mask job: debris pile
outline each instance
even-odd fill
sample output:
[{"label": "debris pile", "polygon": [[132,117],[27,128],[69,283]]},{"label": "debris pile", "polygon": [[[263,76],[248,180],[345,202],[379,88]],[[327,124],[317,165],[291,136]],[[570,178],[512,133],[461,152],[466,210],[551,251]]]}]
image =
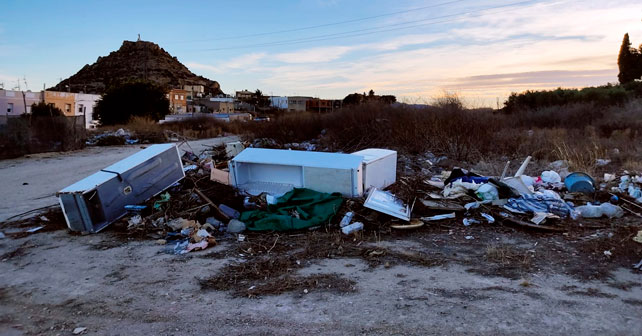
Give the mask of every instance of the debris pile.
[{"label": "debris pile", "polygon": [[[257,139],[252,143],[233,142],[198,153],[178,150],[184,178],[174,183],[154,185],[153,196],[140,201],[125,204],[122,210],[128,231],[155,238],[167,253],[182,254],[208,248],[226,239],[242,242],[250,232],[277,232],[328,228],[344,235],[359,236],[363,231],[410,230],[443,222],[458,223],[463,227],[506,225],[541,231],[558,232],[566,231],[584,219],[632,216],[642,217],[642,177],[626,172],[622,174],[606,174],[598,182],[584,172],[569,172],[564,163],[554,163],[535,177],[525,174],[532,157],[527,157],[513,175],[509,176],[509,161],[500,176],[484,176],[460,167],[443,167],[448,159],[427,154],[412,160],[386,149],[366,149],[350,154],[313,152],[308,144],[287,147],[307,149],[303,151],[259,148],[271,145],[270,139]],[[128,176],[140,177],[135,166],[129,171],[115,172],[109,168],[102,171],[117,174],[114,178],[122,183],[121,192],[134,193],[141,187]],[[137,163],[143,167],[156,159],[153,155]]]}]

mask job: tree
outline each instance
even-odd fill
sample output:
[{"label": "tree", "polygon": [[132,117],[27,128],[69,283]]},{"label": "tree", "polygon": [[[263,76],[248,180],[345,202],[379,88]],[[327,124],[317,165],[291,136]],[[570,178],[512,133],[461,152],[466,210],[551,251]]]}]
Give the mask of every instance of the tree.
[{"label": "tree", "polygon": [[251,102],[250,103],[257,107],[262,107],[260,108],[269,107],[270,103],[269,102],[269,97],[263,95],[262,91],[258,88],[255,92]]},{"label": "tree", "polygon": [[135,82],[129,82],[114,86],[108,89],[98,102],[95,109],[95,114],[103,125],[125,124],[134,116],[146,117],[158,121],[170,112],[169,107],[169,101],[166,96],[166,90],[162,87],[150,82],[137,81]]},{"label": "tree", "polygon": [[375,95],[374,91],[370,90],[367,95],[365,92],[362,94],[356,93],[350,94],[343,99],[343,104],[344,106],[364,104],[367,103],[371,103],[375,104],[379,103],[384,104],[392,104],[396,102],[396,97],[393,95]]},{"label": "tree", "polygon": [[34,117],[57,116],[64,116],[63,111],[59,108],[56,107],[52,104],[47,104],[44,102],[41,102],[32,104],[31,109],[31,115]]},{"label": "tree", "polygon": [[354,93],[346,96],[343,100],[343,105],[345,106],[354,105],[358,105],[362,103],[364,101],[365,97],[365,93],[362,95],[358,93]]},{"label": "tree", "polygon": [[631,47],[631,43],[627,32],[624,36],[618,57],[618,63],[619,71],[618,78],[620,83],[623,84],[631,82],[642,77],[642,51]]},{"label": "tree", "polygon": [[392,104],[396,102],[396,97],[393,95],[381,95],[379,99],[381,103],[388,104]]}]

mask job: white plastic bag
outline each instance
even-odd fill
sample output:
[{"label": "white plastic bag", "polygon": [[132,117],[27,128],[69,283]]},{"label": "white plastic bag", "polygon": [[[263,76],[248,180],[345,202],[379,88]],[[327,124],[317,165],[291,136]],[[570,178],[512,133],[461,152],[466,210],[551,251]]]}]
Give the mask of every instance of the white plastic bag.
[{"label": "white plastic bag", "polygon": [[541,178],[544,183],[561,183],[561,179],[560,175],[556,172],[551,170],[547,171],[543,171],[541,175]]}]

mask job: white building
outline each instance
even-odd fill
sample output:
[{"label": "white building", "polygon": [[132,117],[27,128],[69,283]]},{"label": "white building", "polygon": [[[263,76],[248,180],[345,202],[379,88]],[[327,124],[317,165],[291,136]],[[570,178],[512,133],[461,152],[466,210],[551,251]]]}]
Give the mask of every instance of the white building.
[{"label": "white building", "polygon": [[96,94],[75,93],[75,103],[76,109],[74,115],[78,116],[81,115],[85,115],[85,124],[86,128],[90,128],[95,126],[98,121],[98,119],[94,117],[94,110],[98,100],[100,100],[101,96]]},{"label": "white building", "polygon": [[288,97],[272,96],[270,97],[269,98],[270,102],[270,106],[275,108],[288,110]]}]

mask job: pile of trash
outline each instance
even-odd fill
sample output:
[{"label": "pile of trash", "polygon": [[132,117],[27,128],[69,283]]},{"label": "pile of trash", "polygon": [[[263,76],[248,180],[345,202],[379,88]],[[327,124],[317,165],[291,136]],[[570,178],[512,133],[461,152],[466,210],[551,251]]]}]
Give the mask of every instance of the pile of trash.
[{"label": "pile of trash", "polygon": [[[508,175],[509,161],[500,176],[483,176],[461,168],[439,171],[422,167],[417,176],[397,178],[398,162],[396,150],[370,148],[349,154],[315,152],[312,142],[293,146],[304,150],[255,148],[267,144],[269,140],[261,139],[252,143],[232,142],[210,148],[199,153],[181,151],[173,144],[153,145],[59,192],[68,224],[71,230],[97,232],[116,220],[126,223],[129,231],[143,233],[163,244],[167,253],[180,254],[206,249],[225,239],[244,241],[248,232],[307,230],[336,226],[346,235],[357,234],[369,225],[384,225],[394,229],[415,229],[437,221],[461,222],[463,226],[505,224],[551,231],[563,231],[565,227],[558,225],[583,218],[618,218],[628,215],[642,216],[638,213],[642,208],[642,177],[626,172],[618,178],[615,174],[605,174],[599,184],[590,176],[582,172],[568,172],[562,165],[554,164],[536,177],[524,174],[532,157],[527,158],[512,176]],[[74,207],[94,207],[91,217],[104,205],[91,202],[100,202],[103,197],[112,198],[112,204],[122,204],[92,219],[77,215],[83,210]],[[427,155],[423,160],[430,166],[446,158]],[[83,202],[77,203],[79,194],[91,196]],[[406,199],[399,198],[392,190]]]},{"label": "pile of trash", "polygon": [[132,133],[121,128],[115,131],[110,131],[104,132],[100,134],[95,134],[88,137],[85,144],[92,146],[107,146],[118,145],[135,144],[139,143],[139,139],[132,135]]},{"label": "pile of trash", "polygon": [[444,172],[424,181],[436,191],[427,192],[427,198],[420,200],[425,207],[435,210],[453,210],[448,216],[440,215],[436,217],[422,218],[422,220],[429,221],[455,217],[455,211],[464,213],[462,221],[465,226],[486,222],[493,224],[498,216],[505,223],[554,231],[559,229],[551,225],[565,219],[576,220],[580,218],[621,218],[627,213],[640,217],[639,211],[642,203],[640,185],[642,178],[638,176],[632,177],[625,172],[618,186],[612,186],[616,180],[615,174],[605,174],[602,182],[598,185],[590,175],[580,172],[569,173],[562,165],[551,165],[561,171],[549,170],[544,171],[538,176],[534,177],[523,174],[532,157],[528,157],[513,176],[506,176],[509,165],[506,165],[502,175],[498,177],[478,175],[459,168]]}]

